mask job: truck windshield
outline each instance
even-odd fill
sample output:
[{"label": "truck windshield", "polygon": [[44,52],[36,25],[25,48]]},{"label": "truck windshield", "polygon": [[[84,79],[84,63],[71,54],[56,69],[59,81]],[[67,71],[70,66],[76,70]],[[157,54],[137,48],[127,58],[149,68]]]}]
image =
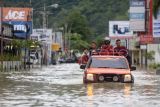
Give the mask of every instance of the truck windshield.
[{"label": "truck windshield", "polygon": [[90,60],[91,62],[89,66],[89,68],[108,68],[123,69],[129,69],[127,62],[125,58],[93,58]]}]

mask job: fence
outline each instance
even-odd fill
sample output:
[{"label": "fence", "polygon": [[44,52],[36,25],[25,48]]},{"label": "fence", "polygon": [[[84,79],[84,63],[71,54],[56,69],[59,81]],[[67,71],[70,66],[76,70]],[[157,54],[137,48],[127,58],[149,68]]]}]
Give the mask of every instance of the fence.
[{"label": "fence", "polygon": [[23,65],[21,61],[1,61],[0,64],[0,71],[12,71],[13,70],[18,71],[22,69],[23,67],[22,68]]}]

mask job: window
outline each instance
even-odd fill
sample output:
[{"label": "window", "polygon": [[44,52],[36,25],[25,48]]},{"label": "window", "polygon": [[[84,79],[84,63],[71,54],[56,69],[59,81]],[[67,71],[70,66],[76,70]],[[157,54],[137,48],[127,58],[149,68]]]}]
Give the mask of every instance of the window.
[{"label": "window", "polygon": [[119,69],[117,68],[122,69],[129,69],[127,62],[125,58],[93,58],[92,57],[91,62],[89,66],[91,68],[112,68]]}]

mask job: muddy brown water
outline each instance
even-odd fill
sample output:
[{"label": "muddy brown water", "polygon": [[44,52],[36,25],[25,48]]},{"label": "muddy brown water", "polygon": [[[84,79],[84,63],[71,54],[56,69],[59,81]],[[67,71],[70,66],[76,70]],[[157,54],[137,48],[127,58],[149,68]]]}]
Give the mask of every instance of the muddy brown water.
[{"label": "muddy brown water", "polygon": [[155,71],[137,70],[132,72],[135,78],[135,84],[117,83],[111,83],[113,82],[105,83],[83,84],[82,80],[83,76],[83,71],[79,69],[79,64],[60,64],[58,65],[44,67],[41,69],[34,69],[30,71],[12,72],[0,72],[0,107],[160,107],[160,75],[156,75]]}]

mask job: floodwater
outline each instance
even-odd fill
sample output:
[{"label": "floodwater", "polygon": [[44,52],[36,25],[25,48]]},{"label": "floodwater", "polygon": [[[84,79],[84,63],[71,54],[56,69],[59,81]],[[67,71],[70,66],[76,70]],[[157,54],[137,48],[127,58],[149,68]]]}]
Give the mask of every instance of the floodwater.
[{"label": "floodwater", "polygon": [[78,64],[58,64],[60,65],[55,65],[44,67],[41,69],[34,69],[30,71],[12,72],[0,72],[0,107],[160,107],[160,75],[158,75],[153,71],[138,70],[132,72],[135,78],[135,84],[117,83],[111,83],[113,82],[105,83],[83,84],[82,80],[83,74],[83,70],[80,70]]}]

